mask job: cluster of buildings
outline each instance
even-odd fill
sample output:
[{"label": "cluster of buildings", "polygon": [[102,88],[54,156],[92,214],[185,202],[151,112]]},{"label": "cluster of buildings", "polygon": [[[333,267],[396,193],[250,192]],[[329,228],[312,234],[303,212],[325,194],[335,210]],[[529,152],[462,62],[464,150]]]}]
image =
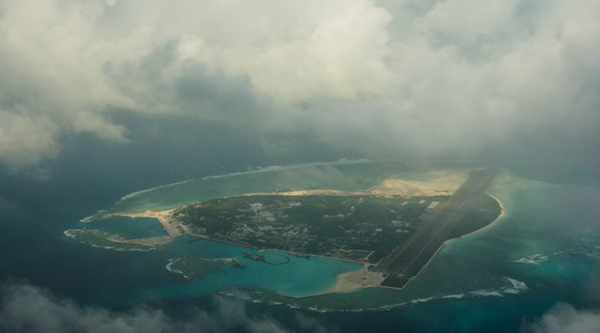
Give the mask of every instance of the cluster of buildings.
[{"label": "cluster of buildings", "polygon": [[[381,246],[390,246],[391,240],[396,239],[400,242],[407,239],[416,226],[414,221],[409,222],[399,218],[401,214],[393,209],[384,209],[382,214],[369,220],[353,214],[366,202],[362,197],[345,197],[344,199],[313,196],[290,200],[283,196],[263,196],[259,197],[247,197],[225,198],[213,203],[209,202],[204,205],[193,206],[187,211],[181,211],[176,217],[185,223],[191,232],[204,235],[212,239],[219,240],[261,248],[270,248],[299,253],[305,253],[354,259],[362,258],[375,250],[388,251]],[[407,206],[403,203],[389,204],[399,210]],[[438,202],[432,202],[426,209],[434,209]],[[426,205],[420,203],[421,213]],[[366,203],[376,204],[374,200]]]}]

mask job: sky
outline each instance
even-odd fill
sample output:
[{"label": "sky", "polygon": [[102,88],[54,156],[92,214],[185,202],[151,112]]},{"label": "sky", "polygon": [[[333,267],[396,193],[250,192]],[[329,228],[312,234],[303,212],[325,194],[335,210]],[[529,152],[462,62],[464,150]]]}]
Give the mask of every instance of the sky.
[{"label": "sky", "polygon": [[[182,158],[185,168],[204,163],[185,155],[209,156],[234,169],[279,163],[354,157],[381,158],[459,158],[514,159],[599,165],[596,143],[600,138],[600,20],[600,4],[595,0],[411,1],[367,1],[347,0],[287,2],[275,1],[97,1],[6,1],[0,1],[0,163],[8,172],[38,174],[80,148],[106,149],[111,160],[123,160],[122,152],[132,150],[162,158]],[[239,160],[221,157],[241,150],[247,153]]]},{"label": "sky", "polygon": [[[0,210],[4,220],[64,214],[66,208],[73,217],[84,217],[100,207],[84,207],[90,198],[108,205],[127,193],[187,179],[285,164],[333,161],[341,158],[400,159],[417,162],[439,159],[472,159],[490,165],[532,165],[541,170],[576,168],[577,177],[600,184],[600,2],[596,0],[377,0],[282,1],[276,0],[168,1],[146,0],[0,0]],[[50,292],[28,284],[4,287],[0,320],[22,312],[27,323],[27,301],[44,305],[66,326],[76,317],[87,325],[95,320],[108,324],[106,331],[116,331],[112,325],[140,323],[138,316],[166,323],[164,331],[184,330],[186,323],[169,322],[162,314],[143,309],[131,314],[113,314],[86,308],[53,297]],[[564,332],[570,322],[598,324],[598,312],[579,312],[568,305],[559,305],[528,328],[532,332]],[[243,317],[237,323],[251,331],[264,323],[274,332],[287,330],[279,322]],[[53,196],[58,186],[68,194]]]}]

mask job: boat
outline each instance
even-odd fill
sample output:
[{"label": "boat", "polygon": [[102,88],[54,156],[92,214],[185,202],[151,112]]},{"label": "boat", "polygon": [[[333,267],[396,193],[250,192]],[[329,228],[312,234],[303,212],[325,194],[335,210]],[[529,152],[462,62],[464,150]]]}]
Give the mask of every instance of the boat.
[{"label": "boat", "polygon": [[301,258],[309,258],[310,256],[308,254],[302,253],[295,253],[295,256]]},{"label": "boat", "polygon": [[243,253],[244,257],[251,258],[249,259],[264,261],[264,255],[260,255],[249,253],[248,251],[244,251]]},{"label": "boat", "polygon": [[245,268],[246,266],[240,263],[236,260],[233,260],[233,266],[239,268]]}]

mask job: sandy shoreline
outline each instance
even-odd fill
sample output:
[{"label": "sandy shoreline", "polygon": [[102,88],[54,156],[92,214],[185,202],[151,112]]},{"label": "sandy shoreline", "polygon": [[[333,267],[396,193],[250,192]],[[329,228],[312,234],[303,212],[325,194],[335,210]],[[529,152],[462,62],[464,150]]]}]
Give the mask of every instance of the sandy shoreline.
[{"label": "sandy shoreline", "polygon": [[[384,279],[382,273],[373,273],[368,270],[369,263],[363,263],[363,267],[353,271],[342,273],[336,276],[337,283],[332,287],[322,292],[318,293],[320,295],[353,291],[361,289],[374,287],[380,284]],[[169,234],[169,236],[165,236],[155,237],[156,243],[164,244],[170,240],[183,234],[189,233],[186,228],[186,232],[182,233],[182,229],[177,227],[182,224],[172,217],[172,213],[177,209],[162,211],[150,211],[135,213],[114,213],[106,216],[122,216],[134,218],[138,217],[151,218],[155,218],[159,220]],[[153,238],[144,239],[120,240],[119,243],[154,245]],[[313,191],[294,191],[286,193],[294,193],[289,195],[310,195],[315,193],[305,193]],[[343,192],[341,191],[315,190],[320,193]],[[329,259],[344,260],[339,258],[318,256]],[[254,195],[260,195],[264,193],[255,193]],[[270,193],[275,194],[286,195],[282,193]],[[239,244],[230,243],[234,245],[241,246]]]},{"label": "sandy shoreline", "polygon": [[[338,274],[336,278],[337,280],[336,284],[332,287],[321,293],[322,295],[334,293],[338,293],[354,291],[367,288],[378,287],[384,279],[381,273],[374,273],[369,271],[367,267],[371,264],[364,264],[364,267],[360,269],[344,273]],[[495,225],[505,214],[505,208],[500,200],[495,196],[485,193],[498,202],[501,209],[501,211],[497,218],[485,227],[464,235],[458,238],[448,240],[439,248],[442,249],[446,245],[454,241],[487,229]],[[436,255],[431,258],[427,265],[437,256],[437,252]]]},{"label": "sandy shoreline", "polygon": [[381,183],[365,190],[355,190],[351,191],[324,189],[302,190],[294,190],[278,192],[256,192],[237,195],[235,196],[271,196],[275,195],[288,196],[301,196],[320,195],[343,196],[354,196],[363,195],[386,196],[417,197],[421,196],[425,197],[443,195],[452,195],[460,186],[464,180],[469,170],[456,170],[454,171],[430,171],[421,176],[422,180],[416,179],[404,179],[398,178],[405,173],[403,172],[385,180]]},{"label": "sandy shoreline", "polygon": [[488,193],[484,193],[494,199],[499,205],[501,209],[501,210],[500,214],[496,217],[496,219],[484,227],[469,233],[463,235],[458,238],[453,239],[446,241],[445,245],[452,241],[466,237],[485,230],[492,227],[501,220],[501,219],[505,214],[505,208],[500,200],[496,197]]},{"label": "sandy shoreline", "polygon": [[[450,195],[463,183],[466,172],[455,171],[435,174],[428,180],[418,179],[406,180],[398,178],[399,175],[394,176],[371,188],[361,191],[348,191],[319,189],[315,190],[295,190],[283,192],[260,192],[243,194],[239,196],[278,195],[285,196],[300,196],[321,195],[344,196],[369,195],[382,196],[400,196],[404,197]],[[123,243],[153,245],[163,244],[177,237],[188,234],[193,236],[208,237],[191,233],[189,229],[172,215],[178,208],[161,211],[150,211],[133,213],[127,212],[119,212],[106,215],[106,217],[113,216],[156,218],[163,226],[168,235],[143,239],[119,240]],[[363,267],[353,271],[337,274],[335,285],[317,295],[348,292],[379,286],[384,281],[383,273],[373,273],[367,268],[373,264],[363,263]],[[505,209],[500,200],[493,196],[489,195],[499,203],[501,210],[500,215],[491,223],[485,227],[455,239],[448,240],[445,244],[455,240],[489,228],[499,221],[504,215]],[[331,259],[344,260],[339,258],[331,257],[324,257]],[[428,175],[433,175],[431,171]],[[231,243],[235,245],[242,245]]]}]

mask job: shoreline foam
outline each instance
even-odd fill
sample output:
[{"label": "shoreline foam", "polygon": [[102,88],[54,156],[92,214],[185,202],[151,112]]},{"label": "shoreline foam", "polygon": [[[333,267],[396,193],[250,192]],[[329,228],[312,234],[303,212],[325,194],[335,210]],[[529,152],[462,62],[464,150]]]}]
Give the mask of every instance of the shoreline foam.
[{"label": "shoreline foam", "polygon": [[[454,184],[454,180],[463,172],[453,172],[448,179],[434,179],[428,182],[400,179],[398,174],[371,188],[359,191],[327,190],[323,189],[305,190],[295,190],[283,192],[259,192],[236,195],[238,196],[276,195],[291,196],[326,195],[339,196],[374,195],[383,197],[393,195],[412,197],[421,196],[450,195],[460,184]],[[189,235],[217,242],[222,242],[241,247],[248,246],[221,240],[213,240],[203,235],[197,235],[189,231],[187,227],[173,216],[173,212],[182,207],[178,207],[169,210],[137,212],[117,212],[109,214],[102,217],[119,216],[134,218],[141,217],[158,219],[165,229],[169,236],[160,237],[160,244],[149,244],[150,238],[143,240],[142,244],[135,239],[118,241],[115,243],[124,243],[144,245],[163,245],[175,238],[185,235]],[[305,297],[311,297],[339,293],[350,292],[379,286],[384,279],[383,273],[376,273],[369,271],[368,267],[371,263],[360,262],[338,258],[310,254],[316,256],[331,259],[362,264],[363,267],[352,271],[340,273],[335,277],[336,281],[332,287]],[[485,193],[498,202],[501,209],[500,213],[494,221],[482,228],[454,239],[447,240],[427,263],[424,268],[434,259],[445,245],[453,241],[487,229],[499,221],[505,215],[505,208],[500,200],[492,195]],[[146,190],[135,192],[137,194],[153,190],[159,188],[171,186],[189,182],[185,181],[177,183],[165,185]],[[294,254],[294,253],[275,249],[271,250]],[[439,186],[444,189],[432,189]],[[268,251],[271,249],[263,249],[260,251]]]}]

